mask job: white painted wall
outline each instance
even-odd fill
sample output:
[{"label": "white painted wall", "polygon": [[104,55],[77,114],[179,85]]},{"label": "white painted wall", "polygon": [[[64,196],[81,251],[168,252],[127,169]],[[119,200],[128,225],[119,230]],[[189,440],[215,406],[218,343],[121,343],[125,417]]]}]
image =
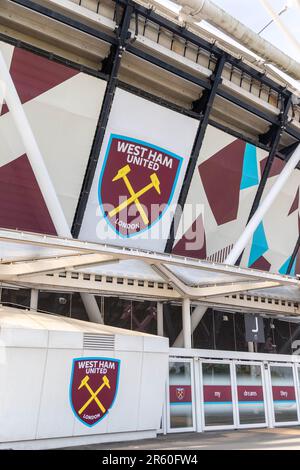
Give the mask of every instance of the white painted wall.
[{"label": "white painted wall", "polygon": [[[136,438],[154,436],[159,428],[164,398],[164,391],[168,370],[168,340],[164,338],[107,327],[84,322],[41,314],[37,314],[10,308],[3,307],[0,311],[0,343],[5,351],[4,358],[0,363],[0,448],[48,448]],[[81,423],[74,415],[69,400],[69,389],[73,359],[80,357],[102,357],[121,359],[118,393],[114,404],[107,415],[97,424],[90,428]],[[83,349],[83,332],[115,335],[115,349],[110,351]]]}]

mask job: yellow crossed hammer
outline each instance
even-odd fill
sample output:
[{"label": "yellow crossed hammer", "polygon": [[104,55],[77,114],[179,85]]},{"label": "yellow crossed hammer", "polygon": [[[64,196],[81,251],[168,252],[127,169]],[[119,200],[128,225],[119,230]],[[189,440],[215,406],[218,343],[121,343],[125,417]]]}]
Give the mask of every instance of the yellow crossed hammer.
[{"label": "yellow crossed hammer", "polygon": [[130,165],[126,165],[120,169],[117,174],[112,181],[116,181],[122,178],[126,186],[131,197],[109,212],[109,216],[112,217],[127,207],[134,202],[146,226],[149,222],[149,220],[141,204],[140,205],[139,197],[147,192],[154,187],[156,191],[160,194],[160,182],[155,172],[150,175],[151,182],[139,191],[136,194],[127,176],[127,175],[131,170]]},{"label": "yellow crossed hammer", "polygon": [[102,379],[103,382],[98,389],[94,392],[87,382],[89,381],[89,376],[86,375],[82,380],[80,385],[78,388],[78,390],[85,386],[88,390],[90,392],[91,396],[78,412],[80,416],[83,412],[89,405],[93,400],[95,400],[103,414],[107,411],[106,410],[100,401],[97,396],[104,387],[107,386],[110,390],[110,385],[109,380],[105,374]]}]

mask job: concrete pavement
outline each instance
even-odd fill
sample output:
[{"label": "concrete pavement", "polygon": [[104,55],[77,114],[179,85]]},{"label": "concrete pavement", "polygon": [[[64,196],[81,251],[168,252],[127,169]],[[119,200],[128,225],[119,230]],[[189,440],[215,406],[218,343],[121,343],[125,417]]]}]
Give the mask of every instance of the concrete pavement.
[{"label": "concrete pavement", "polygon": [[232,431],[225,431],[197,433],[170,434],[166,436],[160,435],[155,439],[107,444],[97,444],[73,448],[73,449],[96,450],[163,450],[230,450],[300,450],[300,426],[298,427],[292,427],[272,429],[252,429]]}]

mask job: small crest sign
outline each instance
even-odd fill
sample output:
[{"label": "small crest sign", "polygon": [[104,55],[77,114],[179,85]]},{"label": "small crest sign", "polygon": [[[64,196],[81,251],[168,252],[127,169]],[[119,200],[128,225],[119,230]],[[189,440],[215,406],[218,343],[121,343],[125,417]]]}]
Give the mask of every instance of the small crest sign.
[{"label": "small crest sign", "polygon": [[120,367],[120,360],[116,359],[95,357],[91,358],[84,357],[73,359],[72,369],[70,385],[70,400],[73,411],[76,417],[84,424],[91,427],[95,425],[106,416],[113,404],[117,395]]},{"label": "small crest sign", "polygon": [[100,176],[98,192],[99,202],[101,208],[107,221],[116,233],[126,238],[131,237],[147,230],[160,219],[170,204],[173,196],[183,159],[175,154],[146,142],[119,135],[111,134]]},{"label": "small crest sign", "polygon": [[176,395],[179,401],[182,401],[184,399],[185,395],[185,389],[182,387],[177,387],[176,390]]}]

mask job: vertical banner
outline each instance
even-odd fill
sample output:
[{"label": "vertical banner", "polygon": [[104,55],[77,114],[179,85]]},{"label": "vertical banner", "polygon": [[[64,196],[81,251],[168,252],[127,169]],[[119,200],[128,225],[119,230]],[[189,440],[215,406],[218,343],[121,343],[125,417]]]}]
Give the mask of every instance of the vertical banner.
[{"label": "vertical banner", "polygon": [[198,126],[198,121],[182,115],[127,92],[118,89],[113,104],[97,167],[82,224],[80,238],[92,241],[100,241],[117,245],[163,251],[169,234],[170,227]]}]

